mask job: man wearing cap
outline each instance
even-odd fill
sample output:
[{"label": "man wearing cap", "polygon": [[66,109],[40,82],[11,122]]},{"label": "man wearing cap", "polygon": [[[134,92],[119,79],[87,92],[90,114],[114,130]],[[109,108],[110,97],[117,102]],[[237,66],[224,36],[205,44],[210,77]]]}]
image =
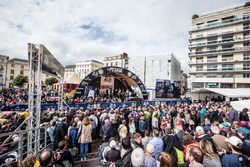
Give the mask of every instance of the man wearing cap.
[{"label": "man wearing cap", "polygon": [[224,140],[227,142],[230,149],[232,153],[231,154],[227,154],[223,156],[222,161],[222,166],[225,167],[244,167],[246,165],[246,161],[247,157],[244,155],[243,155],[241,151],[243,143],[242,140],[235,136],[232,136]]},{"label": "man wearing cap", "polygon": [[243,142],[243,144],[242,153],[248,156],[250,156],[250,141],[249,137],[250,133],[250,130],[244,127],[241,127],[237,129],[238,134],[240,138]]}]

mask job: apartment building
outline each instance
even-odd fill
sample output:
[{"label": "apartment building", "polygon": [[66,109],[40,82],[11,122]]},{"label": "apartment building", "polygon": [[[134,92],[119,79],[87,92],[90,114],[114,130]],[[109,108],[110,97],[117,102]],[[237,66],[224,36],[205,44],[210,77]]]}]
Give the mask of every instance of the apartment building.
[{"label": "apartment building", "polygon": [[6,80],[6,88],[12,87],[12,82],[16,76],[21,75],[28,76],[29,73],[28,60],[21,59],[17,58],[12,58],[14,59],[10,59],[7,63],[7,67]]},{"label": "apartment building", "polygon": [[190,51],[189,56],[190,60],[189,64],[190,68],[190,73],[192,85],[192,89],[209,88],[250,88],[250,6],[245,5],[206,14],[193,16],[192,23],[192,29],[189,33],[190,37],[189,42],[190,42],[189,47]]},{"label": "apartment building", "polygon": [[122,53],[122,54],[114,56],[105,57],[103,63],[104,61],[104,65],[107,66],[116,66],[126,68],[128,68],[128,60],[129,58],[127,53]]},{"label": "apartment building", "polygon": [[0,89],[3,89],[5,87],[6,77],[7,66],[7,62],[9,58],[8,56],[0,55]]},{"label": "apartment building", "polygon": [[104,66],[103,63],[100,62],[95,60],[87,60],[89,61],[85,61],[77,63],[76,62],[75,71],[75,72],[79,78],[80,77],[82,79],[84,79],[87,75],[96,70]]},{"label": "apartment building", "polygon": [[69,66],[65,66],[64,76],[64,80],[66,80],[66,81],[74,74],[76,69],[76,65],[67,65]]}]

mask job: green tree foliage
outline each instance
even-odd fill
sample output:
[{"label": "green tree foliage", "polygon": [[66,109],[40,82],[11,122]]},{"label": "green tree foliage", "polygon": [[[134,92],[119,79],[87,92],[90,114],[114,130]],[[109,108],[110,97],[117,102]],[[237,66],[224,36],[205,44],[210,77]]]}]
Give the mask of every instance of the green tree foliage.
[{"label": "green tree foliage", "polygon": [[46,79],[45,83],[46,85],[50,85],[50,86],[55,83],[58,83],[58,79],[54,77],[50,77]]},{"label": "green tree foliage", "polygon": [[192,20],[193,19],[199,18],[199,15],[195,14],[192,16]]},{"label": "green tree foliage", "polygon": [[12,83],[14,87],[15,86],[22,88],[27,82],[28,84],[28,76],[20,75],[18,75],[13,81]]}]

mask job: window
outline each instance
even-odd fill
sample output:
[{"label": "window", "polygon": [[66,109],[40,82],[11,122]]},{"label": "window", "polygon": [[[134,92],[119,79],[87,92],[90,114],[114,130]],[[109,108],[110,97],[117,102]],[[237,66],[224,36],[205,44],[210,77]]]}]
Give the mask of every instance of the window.
[{"label": "window", "polygon": [[108,66],[108,63],[106,63],[106,66]]},{"label": "window", "polygon": [[202,74],[196,74],[196,78],[203,78],[205,76]]},{"label": "window", "polygon": [[217,75],[213,74],[209,74],[208,73],[207,78],[217,78]]},{"label": "window", "polygon": [[250,64],[243,64],[243,70],[250,70]]},{"label": "window", "polygon": [[14,80],[14,76],[10,76],[10,80]]},{"label": "window", "polygon": [[233,55],[222,55],[222,61],[233,61],[234,59]]},{"label": "window", "polygon": [[222,22],[225,23],[233,22],[235,17],[236,16],[228,16],[230,17],[226,17],[222,18]]},{"label": "window", "polygon": [[250,60],[250,52],[246,53],[244,53],[243,58],[243,60],[247,61]]},{"label": "window", "polygon": [[217,37],[211,37],[207,39],[207,44],[210,44],[217,43]]},{"label": "window", "polygon": [[245,42],[244,41],[243,46],[246,47],[250,46],[250,43],[249,42]]},{"label": "window", "polygon": [[245,39],[249,39],[250,37],[250,33],[248,32],[244,33],[243,34],[243,38]]},{"label": "window", "polygon": [[234,41],[233,40],[234,36],[232,35],[223,35],[222,38],[222,42]]},{"label": "window", "polygon": [[13,74],[14,74],[14,70],[12,69],[10,73]]},{"label": "window", "polygon": [[196,59],[196,63],[202,63],[203,61],[203,57],[197,57]]},{"label": "window", "polygon": [[21,68],[24,68],[24,65],[21,65]]},{"label": "window", "polygon": [[115,62],[115,65],[118,66],[118,62]]},{"label": "window", "polygon": [[24,71],[20,71],[20,74],[23,75],[24,73]]},{"label": "window", "polygon": [[217,56],[210,56],[208,57],[207,58],[207,62],[217,62]]},{"label": "window", "polygon": [[203,37],[203,34],[197,34],[196,37],[198,38]]},{"label": "window", "polygon": [[243,74],[243,78],[250,78],[250,73],[245,73],[247,74]]},{"label": "window", "polygon": [[234,50],[234,45],[232,44],[228,45],[222,45],[222,51],[230,51]]},{"label": "window", "polygon": [[250,13],[244,13],[243,15],[243,19],[249,19],[250,17]]},{"label": "window", "polygon": [[234,67],[233,64],[223,64],[222,67],[222,71],[228,71],[233,70]]},{"label": "window", "polygon": [[15,65],[13,64],[11,64],[11,67],[15,67]]},{"label": "window", "polygon": [[222,78],[233,78],[233,74],[224,74],[223,73]]},{"label": "window", "polygon": [[113,66],[113,62],[111,62],[111,66]]},{"label": "window", "polygon": [[250,29],[250,23],[244,23],[243,26],[243,30],[245,30]]},{"label": "window", "polygon": [[193,88],[204,88],[204,83],[194,82],[193,84]]},{"label": "window", "polygon": [[202,48],[197,48],[195,52],[197,54],[202,53],[203,48],[202,50]]},{"label": "window", "polygon": [[204,24],[204,22],[202,22],[200,23],[195,24],[198,26]]},{"label": "window", "polygon": [[217,71],[217,65],[207,65],[207,71]]},{"label": "window", "polygon": [[216,52],[218,47],[216,46],[214,47],[208,47],[208,52]]},{"label": "window", "polygon": [[203,66],[201,65],[197,66],[196,67],[196,71],[203,71]]}]

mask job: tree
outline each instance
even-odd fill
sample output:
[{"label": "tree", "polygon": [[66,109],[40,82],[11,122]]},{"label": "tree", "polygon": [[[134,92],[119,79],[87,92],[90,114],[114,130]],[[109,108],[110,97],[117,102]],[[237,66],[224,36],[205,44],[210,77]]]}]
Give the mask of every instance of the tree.
[{"label": "tree", "polygon": [[192,16],[192,20],[193,19],[199,18],[199,15],[195,14]]},{"label": "tree", "polygon": [[58,79],[54,77],[50,77],[45,80],[45,84],[50,86],[55,83],[58,83]]},{"label": "tree", "polygon": [[27,82],[28,84],[28,76],[20,75],[18,75],[13,81],[12,83],[14,87],[15,86],[22,88]]},{"label": "tree", "polygon": [[244,6],[245,7],[250,6],[250,2],[246,2]]}]

